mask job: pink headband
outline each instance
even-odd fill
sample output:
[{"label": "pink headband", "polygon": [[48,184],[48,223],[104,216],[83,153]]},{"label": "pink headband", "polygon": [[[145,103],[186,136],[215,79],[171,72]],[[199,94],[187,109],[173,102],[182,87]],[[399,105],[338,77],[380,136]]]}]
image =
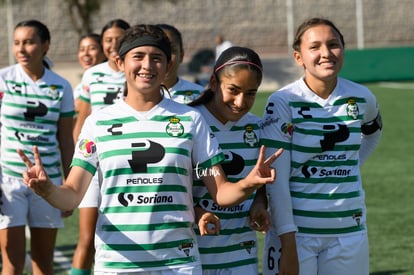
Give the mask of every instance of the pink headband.
[{"label": "pink headband", "polygon": [[263,71],[261,67],[258,65],[252,62],[248,61],[238,60],[234,60],[236,61],[231,61],[227,62],[216,68],[214,72],[216,73],[223,68],[228,65],[239,64],[246,64],[251,65],[259,69],[260,73],[261,72]]}]

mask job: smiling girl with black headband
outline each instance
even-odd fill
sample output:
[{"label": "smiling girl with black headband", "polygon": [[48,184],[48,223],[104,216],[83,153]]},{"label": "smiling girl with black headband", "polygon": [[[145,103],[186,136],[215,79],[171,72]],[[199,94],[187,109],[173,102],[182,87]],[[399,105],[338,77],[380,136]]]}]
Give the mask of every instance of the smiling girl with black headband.
[{"label": "smiling girl with black headband", "polygon": [[247,176],[236,184],[227,181],[220,163],[224,157],[215,138],[211,134],[200,113],[193,108],[173,101],[163,96],[161,85],[171,65],[171,49],[169,39],[161,29],[153,25],[138,25],[127,30],[120,45],[117,63],[120,69],[125,72],[127,95],[121,100],[90,115],[86,120],[77,143],[70,173],[63,187],[52,186],[43,168],[35,146],[33,150],[36,158],[34,164],[19,150],[20,155],[28,170],[23,174],[25,183],[54,206],[63,209],[73,209],[79,203],[99,165],[102,176],[99,210],[95,242],[96,251],[94,274],[112,273],[179,274],[201,274],[200,259],[195,235],[193,230],[194,214],[192,199],[193,167],[209,172],[200,174],[212,197],[223,207],[235,205],[246,199],[259,187],[274,181],[276,173],[270,166],[279,155],[280,150],[265,161],[263,147],[256,165]]}]

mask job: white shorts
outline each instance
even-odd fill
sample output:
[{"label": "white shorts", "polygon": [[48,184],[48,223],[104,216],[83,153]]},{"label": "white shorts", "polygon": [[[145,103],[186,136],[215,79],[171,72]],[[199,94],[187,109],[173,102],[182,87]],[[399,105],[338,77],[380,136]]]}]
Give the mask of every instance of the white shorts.
[{"label": "white shorts", "polygon": [[0,208],[0,229],[3,229],[12,227],[29,225],[29,227],[40,228],[63,228],[64,224],[61,215],[61,210],[53,207],[41,197],[36,194],[19,179],[7,177],[3,177],[1,185]]},{"label": "white shorts", "polygon": [[89,185],[87,190],[78,207],[79,208],[98,208],[100,195],[100,188],[98,172],[97,171],[93,177]]},{"label": "white shorts", "polygon": [[251,275],[257,275],[259,274],[258,269],[258,264],[253,264],[249,265],[243,266],[228,268],[223,269],[207,270],[203,270],[203,275],[242,275],[246,274]]},{"label": "white shorts", "polygon": [[[369,249],[367,232],[362,232],[353,235],[337,237],[326,237],[304,236],[297,235],[296,239],[301,275],[329,275],[333,274],[338,275],[369,275]],[[275,275],[278,271],[278,261],[280,258],[280,242],[279,238],[273,231],[269,231],[266,235],[265,240],[263,260],[263,275]]]},{"label": "white shorts", "polygon": [[132,272],[106,272],[94,271],[94,275],[147,275],[200,275],[202,274],[201,265],[197,265],[195,266],[191,266],[178,268],[170,269],[155,271]]}]

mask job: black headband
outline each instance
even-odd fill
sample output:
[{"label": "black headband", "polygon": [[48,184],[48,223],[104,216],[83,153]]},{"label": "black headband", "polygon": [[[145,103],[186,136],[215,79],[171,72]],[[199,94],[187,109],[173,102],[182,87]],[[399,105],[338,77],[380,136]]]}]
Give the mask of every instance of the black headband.
[{"label": "black headband", "polygon": [[134,48],[142,46],[153,46],[158,48],[165,53],[168,63],[171,59],[171,47],[168,41],[165,41],[158,38],[153,37],[153,36],[146,35],[144,36],[138,37],[134,40],[130,41],[124,41],[120,47],[118,52],[119,56],[123,57],[125,54]]}]

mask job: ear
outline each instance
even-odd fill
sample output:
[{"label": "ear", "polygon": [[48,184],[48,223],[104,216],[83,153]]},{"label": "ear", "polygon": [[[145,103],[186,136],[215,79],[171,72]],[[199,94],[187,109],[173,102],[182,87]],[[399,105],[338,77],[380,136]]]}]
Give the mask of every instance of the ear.
[{"label": "ear", "polygon": [[182,63],[184,58],[184,49],[181,50],[180,58],[179,59],[180,63]]},{"label": "ear", "polygon": [[295,50],[293,53],[293,57],[295,61],[298,66],[303,67],[304,65],[301,54],[300,52]]},{"label": "ear", "polygon": [[218,89],[218,82],[216,77],[214,73],[210,76],[209,86],[213,92],[216,92]]},{"label": "ear", "polygon": [[121,59],[119,55],[118,54],[115,58],[115,62],[118,67],[119,70],[123,72],[124,72],[124,63],[122,59]]},{"label": "ear", "polygon": [[46,56],[49,49],[50,43],[50,41],[45,41],[43,44],[43,55]]},{"label": "ear", "polygon": [[168,63],[166,69],[166,70],[167,75],[171,70],[173,66],[173,63],[172,58]]}]

